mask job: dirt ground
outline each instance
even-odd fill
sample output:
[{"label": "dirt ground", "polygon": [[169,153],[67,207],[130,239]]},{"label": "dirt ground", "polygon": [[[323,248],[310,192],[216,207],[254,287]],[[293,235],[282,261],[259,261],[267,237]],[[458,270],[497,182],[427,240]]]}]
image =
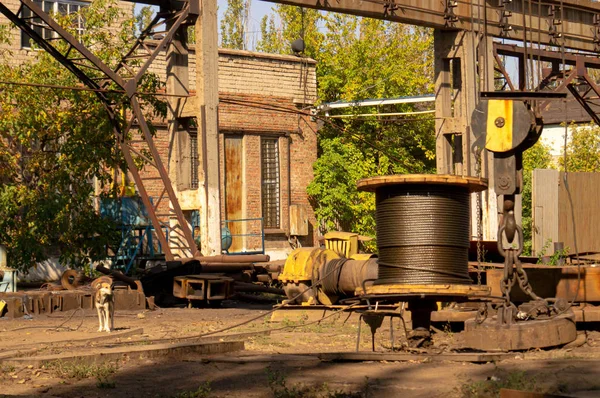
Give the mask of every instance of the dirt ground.
[{"label": "dirt ground", "polygon": [[[137,313],[117,311],[115,338],[101,341],[89,340],[107,333],[99,333],[95,312],[69,312],[12,321],[0,319],[0,358],[31,358],[44,355],[94,353],[100,354],[116,347],[147,347],[166,342],[199,341],[197,336],[236,325],[252,318],[257,320],[217,335],[244,333],[245,351],[203,356],[192,354],[136,359],[124,355],[117,360],[97,360],[95,364],[58,361],[40,366],[0,363],[0,396],[87,397],[253,397],[494,397],[501,387],[582,397],[600,397],[600,332],[580,330],[580,346],[515,354],[495,363],[441,362],[417,358],[407,361],[323,362],[314,354],[326,352],[352,352],[356,345],[358,317],[338,314],[315,324],[314,320],[324,315],[322,311],[278,317],[279,322],[270,322],[270,306],[232,302],[226,302],[222,308],[171,308]],[[440,352],[460,342],[461,334],[439,324],[433,339]],[[376,336],[376,351],[390,350],[388,325],[386,321]],[[371,338],[368,327],[362,327],[361,351],[370,351]],[[120,338],[116,336],[142,327],[143,333]],[[404,333],[400,323],[395,331],[398,346]]]}]

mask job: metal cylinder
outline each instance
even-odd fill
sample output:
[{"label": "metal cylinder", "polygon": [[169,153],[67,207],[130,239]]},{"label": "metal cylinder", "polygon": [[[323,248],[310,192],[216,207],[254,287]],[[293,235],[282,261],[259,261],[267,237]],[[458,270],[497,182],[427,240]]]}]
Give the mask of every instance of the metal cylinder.
[{"label": "metal cylinder", "polygon": [[471,184],[463,178],[452,176],[387,176],[385,180],[378,178],[368,180],[366,186],[376,193],[376,230],[379,255],[378,279],[373,283],[377,285],[398,284],[470,284],[471,280],[468,274],[468,254],[470,235],[469,193],[476,187],[478,191],[484,184]]},{"label": "metal cylinder", "polygon": [[319,272],[322,278],[322,291],[329,296],[350,297],[355,295],[355,291],[358,287],[362,287],[364,281],[369,280],[377,279],[377,259],[373,258],[366,260],[356,260],[341,258],[337,260],[332,260],[323,265]]}]

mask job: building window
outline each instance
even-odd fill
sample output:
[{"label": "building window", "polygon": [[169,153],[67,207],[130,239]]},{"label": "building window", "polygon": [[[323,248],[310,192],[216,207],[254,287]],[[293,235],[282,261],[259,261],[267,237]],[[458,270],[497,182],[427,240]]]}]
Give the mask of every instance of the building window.
[{"label": "building window", "polygon": [[280,172],[278,138],[262,138],[261,140],[261,166],[262,188],[262,211],[264,223],[264,228],[271,229],[280,229]]},{"label": "building window", "polygon": [[[85,2],[72,1],[68,0],[54,1],[36,0],[35,3],[43,9],[47,14],[66,15],[75,14],[79,12],[81,8],[88,6]],[[22,18],[26,19],[30,17],[31,23],[30,27],[45,39],[50,39],[54,37],[54,34],[52,30],[44,28],[44,25],[39,18],[32,18],[32,14],[28,7],[22,7]],[[80,37],[84,30],[84,19],[80,14],[73,18],[73,26],[76,30],[78,38]],[[27,34],[21,31],[21,48],[31,48],[31,37]]]},{"label": "building window", "polygon": [[194,131],[189,133],[190,141],[190,189],[197,189],[199,184],[198,170],[199,164],[198,143],[198,139],[197,132]]}]

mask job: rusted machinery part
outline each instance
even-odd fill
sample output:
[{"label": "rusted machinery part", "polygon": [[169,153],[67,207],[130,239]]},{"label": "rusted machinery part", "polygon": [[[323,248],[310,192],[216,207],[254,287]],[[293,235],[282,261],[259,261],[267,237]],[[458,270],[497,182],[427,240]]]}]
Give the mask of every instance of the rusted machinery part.
[{"label": "rusted machinery part", "polygon": [[327,305],[331,305],[337,302],[339,298],[348,297],[354,297],[356,289],[362,287],[364,281],[376,279],[378,275],[378,266],[376,258],[371,258],[367,260],[356,260],[341,258],[337,260],[332,260],[320,265],[318,274],[315,275],[314,285],[318,280],[318,278],[323,278],[318,289],[318,298],[321,303]]},{"label": "rusted machinery part", "polygon": [[98,264],[95,269],[99,272],[112,277],[116,280],[122,281],[132,288],[132,289],[139,290],[141,289],[141,283],[140,283],[134,279],[127,276],[120,272],[121,271],[112,270]]},{"label": "rusted machinery part", "polygon": [[464,340],[465,348],[469,348],[486,351],[495,350],[510,351],[552,347],[563,345],[575,340],[577,336],[575,317],[572,311],[568,312],[551,319],[530,320],[499,326],[497,319],[489,318],[480,323],[476,319],[466,320],[465,325]]},{"label": "rusted machinery part", "polygon": [[301,294],[294,302],[299,304],[308,302],[316,304],[318,299],[321,304],[331,305],[337,302],[340,297],[353,297],[357,288],[361,286],[365,280],[377,278],[377,260],[373,258],[362,260],[355,260],[344,258],[332,250],[317,248],[301,248],[294,251],[290,255],[284,271],[280,277],[284,284],[284,290],[288,299],[292,299]]},{"label": "rusted machinery part", "polygon": [[468,256],[470,229],[469,215],[470,192],[480,190],[486,186],[482,180],[473,178],[439,175],[399,175],[378,177],[358,181],[359,189],[376,192],[376,218],[377,240],[379,252],[379,269],[378,278],[373,284],[470,284],[471,280],[468,273]]},{"label": "rusted machinery part", "polygon": [[262,262],[255,262],[254,265],[257,268],[261,268],[266,270],[269,272],[281,272],[283,269],[286,260],[274,260],[276,261]]},{"label": "rusted machinery part", "polygon": [[234,273],[254,269],[253,263],[214,263],[216,262],[205,263],[201,262],[201,273]]},{"label": "rusted machinery part", "polygon": [[254,255],[222,255],[208,256],[194,257],[202,263],[248,263],[265,262],[269,262],[271,256],[267,255],[256,254]]},{"label": "rusted machinery part", "polygon": [[234,292],[261,292],[274,294],[281,295],[286,295],[283,289],[274,288],[262,285],[255,284],[251,283],[238,282],[236,281],[233,286]]},{"label": "rusted machinery part", "polygon": [[74,290],[78,288],[82,283],[85,277],[84,273],[80,271],[70,269],[63,272],[62,276],[60,281],[63,288],[67,290]]},{"label": "rusted machinery part", "polygon": [[110,276],[104,275],[106,276],[102,276],[95,279],[91,284],[92,289],[96,290],[100,284],[104,283],[108,283],[112,285],[114,281],[114,279]]}]

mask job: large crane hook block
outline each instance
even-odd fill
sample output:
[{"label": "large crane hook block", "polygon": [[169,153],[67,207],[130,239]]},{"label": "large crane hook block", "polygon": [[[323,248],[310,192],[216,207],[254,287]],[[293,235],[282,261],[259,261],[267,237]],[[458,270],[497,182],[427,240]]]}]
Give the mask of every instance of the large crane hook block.
[{"label": "large crane hook block", "polygon": [[530,131],[536,127],[536,122],[534,114],[528,108],[523,101],[504,99],[494,99],[492,100],[481,100],[472,115],[472,123],[473,131],[477,142],[485,143],[485,148],[491,152],[500,153],[504,153],[509,152],[519,147],[528,138]]}]

